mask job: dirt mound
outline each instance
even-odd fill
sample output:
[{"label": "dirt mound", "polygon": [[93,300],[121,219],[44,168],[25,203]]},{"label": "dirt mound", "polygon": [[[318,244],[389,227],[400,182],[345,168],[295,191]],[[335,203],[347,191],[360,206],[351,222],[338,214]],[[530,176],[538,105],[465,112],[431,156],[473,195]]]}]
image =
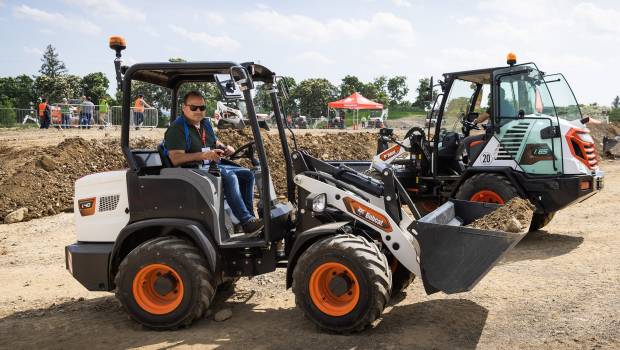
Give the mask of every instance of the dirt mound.
[{"label": "dirt mound", "polygon": [[[96,140],[88,140],[78,137],[66,139],[54,147],[36,149],[20,150],[0,146],[0,223],[11,212],[21,207],[29,208],[24,220],[56,214],[60,212],[72,210],[72,202],[75,180],[88,174],[125,168],[126,164],[120,148],[120,143],[117,139]],[[376,146],[376,133],[344,133],[317,134],[301,134],[296,136],[298,147],[319,158],[340,160],[351,159],[370,159]],[[286,190],[284,163],[278,134],[262,133],[274,184],[278,194],[284,194]],[[250,141],[252,137],[249,130],[222,130],[217,133],[221,141],[237,148]],[[142,149],[155,149],[157,141],[145,138],[138,138],[131,141],[131,147]],[[293,148],[293,142],[289,138],[289,143]]]},{"label": "dirt mound", "polygon": [[496,230],[510,232],[520,232],[527,231],[529,228],[533,212],[535,208],[528,200],[518,198],[514,198],[505,205],[467,225],[469,227],[488,230]]},{"label": "dirt mound", "polygon": [[[589,124],[588,128],[593,139],[599,155],[603,157],[607,156],[603,153],[603,138],[606,136],[610,138],[614,138],[615,136],[620,135],[620,126],[614,123],[604,123],[600,124]],[[611,150],[611,154],[620,155],[620,144]]]}]

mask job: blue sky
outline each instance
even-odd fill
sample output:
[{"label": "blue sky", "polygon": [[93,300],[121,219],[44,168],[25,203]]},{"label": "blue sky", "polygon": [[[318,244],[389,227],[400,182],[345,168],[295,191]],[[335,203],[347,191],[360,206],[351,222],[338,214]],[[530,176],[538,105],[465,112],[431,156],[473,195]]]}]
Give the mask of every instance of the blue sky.
[{"label": "blue sky", "polygon": [[545,72],[564,72],[581,103],[597,102],[607,105],[620,93],[616,64],[620,48],[620,4],[616,1],[587,2],[570,0],[474,1],[458,0],[437,2],[417,0],[298,1],[149,1],[87,0],[37,1],[0,0],[0,30],[4,47],[0,56],[0,76],[37,73],[43,48],[50,43],[56,47],[71,73],[81,75],[101,70],[113,81],[113,52],[106,47],[109,35],[123,35],[129,44],[124,54],[126,63],[166,60],[170,57],[181,57],[191,60],[212,60],[259,61],[282,75],[290,75],[299,80],[312,77],[326,77],[336,85],[344,75],[353,74],[366,81],[380,75],[404,75],[408,77],[410,89],[414,90],[419,78],[453,71],[504,65],[507,51],[515,51],[520,62],[533,61]]}]

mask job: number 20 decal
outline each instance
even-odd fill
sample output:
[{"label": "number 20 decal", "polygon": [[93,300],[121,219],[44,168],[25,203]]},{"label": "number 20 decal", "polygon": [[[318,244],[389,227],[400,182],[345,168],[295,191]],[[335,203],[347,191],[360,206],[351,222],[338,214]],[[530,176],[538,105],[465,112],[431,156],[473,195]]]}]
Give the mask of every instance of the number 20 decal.
[{"label": "number 20 decal", "polygon": [[491,163],[491,154],[489,153],[483,153],[482,156],[482,163]]}]

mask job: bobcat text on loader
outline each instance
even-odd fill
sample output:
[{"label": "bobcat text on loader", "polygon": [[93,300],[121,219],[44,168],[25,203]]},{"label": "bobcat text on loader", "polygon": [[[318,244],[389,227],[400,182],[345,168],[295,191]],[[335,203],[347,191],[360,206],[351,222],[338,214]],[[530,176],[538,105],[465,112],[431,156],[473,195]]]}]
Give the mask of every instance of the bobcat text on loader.
[{"label": "bobcat text on loader", "polygon": [[[536,205],[536,211],[530,224],[530,232],[547,225],[558,210],[591,197],[603,188],[604,173],[600,169],[594,142],[586,126],[590,118],[582,116],[578,103],[563,74],[544,74],[532,63],[516,65],[516,55],[509,54],[508,66],[450,73],[446,73],[440,84],[442,91],[436,98],[432,109],[427,116],[426,127],[413,126],[402,140],[397,140],[391,129],[381,129],[376,155],[371,162],[330,162],[344,164],[355,169],[377,172],[388,164],[392,165],[397,178],[404,185],[413,201],[428,212],[449,198],[503,204],[514,197],[526,198]],[[483,130],[476,122],[487,118],[488,122]]]},{"label": "bobcat text on loader", "polygon": [[[416,210],[403,187],[395,177],[390,166],[382,168],[380,181],[345,167],[335,167],[299,149],[289,149],[279,99],[286,92],[277,76],[266,67],[254,63],[208,62],[141,63],[121,68],[121,51],[127,46],[121,37],[111,37],[109,46],[116,51],[116,73],[123,95],[122,151],[129,166],[126,170],[91,174],[80,179],[74,184],[77,242],[65,248],[67,270],[88,289],[95,291],[113,291],[130,316],[137,322],[154,329],[173,329],[190,324],[201,317],[210,306],[218,286],[244,276],[253,276],[274,271],[278,266],[286,267],[286,286],[293,289],[297,305],[313,323],[326,330],[344,333],[362,330],[379,318],[393,291],[402,291],[417,275],[427,293],[456,293],[470,291],[485,275],[525,234],[481,230],[463,226],[495,209],[497,205],[454,200],[448,202],[419,220],[414,220],[405,209]],[[249,124],[254,140],[238,149],[225,163],[235,165],[234,159],[248,158],[256,176],[260,202],[257,210],[265,225],[261,236],[248,238],[234,232],[217,167],[207,169],[171,167],[162,150],[136,150],[129,147],[131,81],[143,81],[172,90],[172,117],[177,113],[179,87],[185,82],[215,82],[224,96],[239,90],[245,101]],[[279,201],[274,192],[268,161],[252,99],[253,82],[262,82],[270,97],[286,169],[286,201]],[[284,254],[278,254],[278,242],[284,241]]]}]

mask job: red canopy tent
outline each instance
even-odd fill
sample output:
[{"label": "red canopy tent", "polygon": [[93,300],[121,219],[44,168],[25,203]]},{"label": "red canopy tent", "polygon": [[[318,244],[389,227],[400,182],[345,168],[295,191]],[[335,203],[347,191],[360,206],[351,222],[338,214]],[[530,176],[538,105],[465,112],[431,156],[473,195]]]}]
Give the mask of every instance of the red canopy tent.
[{"label": "red canopy tent", "polygon": [[379,103],[374,102],[366,98],[357,92],[355,92],[347,97],[341,100],[330,102],[328,104],[328,108],[337,109],[347,109],[356,110],[355,126],[357,126],[357,111],[362,110],[383,109],[383,105]]},{"label": "red canopy tent", "polygon": [[383,109],[383,105],[379,103],[374,102],[366,98],[357,92],[355,92],[347,97],[341,100],[331,102],[327,103],[329,108],[338,109],[349,109],[353,110],[374,109]]}]

